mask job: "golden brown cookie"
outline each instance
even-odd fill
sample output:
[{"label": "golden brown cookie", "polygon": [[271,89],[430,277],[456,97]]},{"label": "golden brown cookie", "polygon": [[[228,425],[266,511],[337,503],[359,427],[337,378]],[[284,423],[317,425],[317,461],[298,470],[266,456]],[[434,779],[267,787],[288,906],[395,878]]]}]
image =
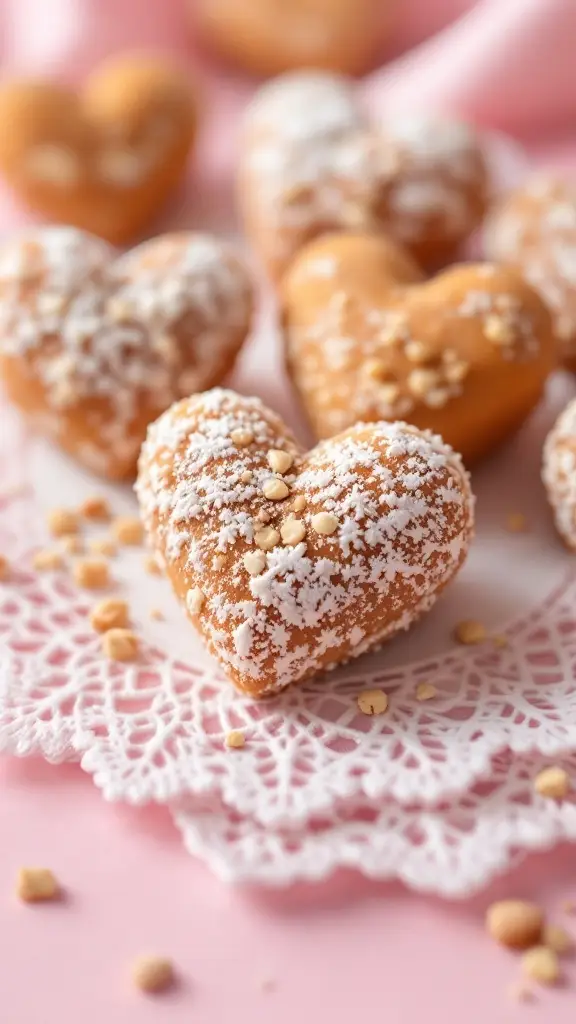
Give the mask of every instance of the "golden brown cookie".
[{"label": "golden brown cookie", "polygon": [[0,88],[0,171],[19,198],[33,210],[53,221],[73,224],[117,244],[128,241],[148,223],[173,192],[183,175],[196,130],[196,98],[188,78],[175,67],[157,59],[140,56],[121,56],[103,64],[87,80],[80,93],[48,81],[9,81]]},{"label": "golden brown cookie", "polygon": [[312,67],[354,74],[363,72],[369,67],[381,46],[393,17],[393,0],[275,0],[196,0],[193,6],[194,24],[215,52],[253,74],[269,76],[294,69]]},{"label": "golden brown cookie", "polygon": [[253,300],[249,274],[231,246],[211,236],[189,233],[160,236],[119,257],[106,242],[72,228],[34,229],[0,247],[0,373],[10,398],[46,433],[91,470],[114,479],[132,476],[148,424],[177,398],[214,385],[229,371],[249,329]]},{"label": "golden brown cookie", "polygon": [[263,87],[249,107],[245,120],[238,184],[239,202],[247,234],[268,272],[278,280],[302,245],[327,230],[353,229],[385,232],[401,242],[422,265],[436,267],[450,258],[482,219],[488,202],[488,176],[479,136],[466,124],[435,116],[419,115],[388,117],[379,126],[368,124],[351,81],[342,77],[319,72],[302,72],[285,75]]},{"label": "golden brown cookie", "polygon": [[576,371],[576,184],[539,176],[522,188],[510,194],[491,214],[487,221],[484,233],[484,245],[488,258],[518,266],[528,281],[543,297],[553,314],[562,360],[569,369]]},{"label": "golden brown cookie", "polygon": [[430,606],[464,561],[473,530],[473,499],[461,460],[439,438],[400,423],[358,424],[305,454],[280,418],[255,400],[217,389],[177,403],[150,427],[140,458],[137,492],[149,541],[162,560],[174,589],[211,652],[239,690],[260,698],[365,652],[411,624]]},{"label": "golden brown cookie", "polygon": [[556,347],[548,311],[541,300],[515,269],[486,264],[456,266],[423,283],[415,269],[405,265],[406,256],[382,236],[340,233],[317,239],[301,251],[284,279],[281,300],[288,368],[317,437],[327,437],[360,420],[403,419],[438,433],[470,463],[489,453],[522,423],[541,397],[545,381],[556,362]]}]

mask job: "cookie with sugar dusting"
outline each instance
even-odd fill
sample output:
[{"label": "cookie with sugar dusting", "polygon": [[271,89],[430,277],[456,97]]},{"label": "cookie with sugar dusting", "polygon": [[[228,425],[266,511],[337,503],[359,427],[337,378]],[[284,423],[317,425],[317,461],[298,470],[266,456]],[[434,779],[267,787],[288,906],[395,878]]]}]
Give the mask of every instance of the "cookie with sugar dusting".
[{"label": "cookie with sugar dusting", "polygon": [[576,372],[576,184],[540,175],[509,195],[493,210],[486,223],[484,231],[484,248],[489,258],[519,267],[526,278],[545,300],[552,312],[562,360],[569,369]]},{"label": "cookie with sugar dusting", "polygon": [[283,280],[280,297],[287,365],[316,437],[328,437],[359,420],[403,419],[439,434],[470,464],[489,453],[519,427],[541,398],[547,377],[556,364],[557,352],[550,316],[541,299],[515,268],[486,264],[455,266],[425,282],[405,251],[380,234],[336,233],[314,240],[299,253]]},{"label": "cookie with sugar dusting", "polygon": [[545,442],[543,454],[542,476],[558,533],[568,548],[576,552],[576,400],[572,400],[560,415]]},{"label": "cookie with sugar dusting", "polygon": [[489,184],[481,139],[469,125],[435,115],[388,116],[380,125],[370,124],[362,109],[354,85],[344,77],[320,72],[289,73],[262,87],[246,114],[238,183],[239,201],[247,233],[269,274],[278,280],[302,245],[326,231],[349,229],[384,231],[399,241],[426,267],[448,261],[481,220],[487,207]]},{"label": "cookie with sugar dusting", "polygon": [[473,531],[473,497],[461,459],[437,437],[401,423],[358,424],[305,453],[280,418],[255,398],[243,398],[228,390],[217,389],[177,403],[150,426],[140,459],[137,490],[143,520],[151,544],[164,563],[173,587],[207,646],[238,689],[255,697],[265,696],[376,647],[427,611],[464,562]]},{"label": "cookie with sugar dusting", "polygon": [[135,474],[137,457],[149,423],[178,398],[220,382],[231,368],[250,327],[254,292],[247,269],[232,246],[211,236],[186,232],[158,237],[122,255],[100,239],[73,228],[53,227],[31,230],[0,246],[0,373],[10,398],[36,425],[92,471],[116,480]]}]

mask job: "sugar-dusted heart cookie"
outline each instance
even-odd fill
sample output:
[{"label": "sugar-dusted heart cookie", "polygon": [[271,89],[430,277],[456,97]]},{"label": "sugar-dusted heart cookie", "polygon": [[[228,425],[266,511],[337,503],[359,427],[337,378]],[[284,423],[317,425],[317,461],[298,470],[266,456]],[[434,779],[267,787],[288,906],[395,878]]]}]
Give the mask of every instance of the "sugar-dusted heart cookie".
[{"label": "sugar-dusted heart cookie", "polygon": [[544,446],[542,475],[557,530],[567,547],[576,552],[576,400],[572,400],[558,418],[547,438]]},{"label": "sugar-dusted heart cookie", "polygon": [[132,475],[148,424],[179,397],[214,386],[230,369],[249,329],[253,302],[252,286],[247,271],[231,246],[211,236],[189,233],[160,236],[119,257],[106,242],[72,228],[35,229],[0,247],[0,373],[11,399],[46,433],[92,470],[114,479]]},{"label": "sugar-dusted heart cookie", "polygon": [[117,244],[128,241],[148,223],[174,190],[183,174],[196,129],[196,102],[189,81],[178,69],[160,60],[135,56],[111,59],[94,72],[80,93],[48,81],[10,81],[0,87],[0,172],[15,192],[30,208],[51,220],[75,225]]},{"label": "sugar-dusted heart cookie", "polygon": [[541,396],[546,378],[556,362],[556,346],[548,311],[540,298],[514,269],[487,264],[456,266],[425,283],[393,243],[381,236],[343,233],[317,239],[302,250],[284,279],[281,300],[288,368],[317,437],[328,437],[359,420],[404,419],[442,435],[470,463],[488,453],[522,423]]},{"label": "sugar-dusted heart cookie", "polygon": [[177,403],[150,427],[140,458],[137,491],[147,533],[192,621],[237,688],[255,696],[264,696],[369,650],[413,622],[430,606],[464,561],[473,530],[473,499],[460,458],[437,437],[400,423],[359,424],[305,454],[283,422],[257,399],[243,398],[229,391],[217,389]]},{"label": "sugar-dusted heart cookie", "polygon": [[518,266],[528,281],[543,297],[553,314],[562,360],[568,368],[576,372],[576,184],[539,176],[520,189],[512,193],[492,211],[484,229],[484,246],[488,258]]},{"label": "sugar-dusted heart cookie", "polygon": [[302,245],[325,231],[348,228],[384,231],[405,245],[420,263],[434,267],[450,258],[484,216],[488,197],[488,176],[480,138],[468,125],[431,115],[389,116],[378,126],[369,124],[360,106],[353,84],[344,78],[320,72],[304,72],[285,75],[261,88],[248,110],[245,121],[238,184],[240,206],[248,236],[269,273],[278,280]]},{"label": "sugar-dusted heart cookie", "polygon": [[295,68],[324,68],[352,74],[364,72],[381,46],[395,4],[390,0],[252,0],[243,3],[236,0],[189,0],[195,24],[215,51],[252,73],[260,75],[273,75]]}]

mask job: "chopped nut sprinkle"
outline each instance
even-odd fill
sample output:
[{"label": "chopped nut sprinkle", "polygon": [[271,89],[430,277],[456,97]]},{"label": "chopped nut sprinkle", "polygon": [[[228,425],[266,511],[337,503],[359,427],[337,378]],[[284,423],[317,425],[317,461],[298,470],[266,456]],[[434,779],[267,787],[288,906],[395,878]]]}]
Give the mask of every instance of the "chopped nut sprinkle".
[{"label": "chopped nut sprinkle", "polygon": [[572,936],[562,927],[554,924],[549,924],[544,927],[543,936],[543,944],[548,948],[552,950],[559,956],[563,956],[572,952],[574,948],[574,941]]},{"label": "chopped nut sprinkle", "polygon": [[357,696],[357,705],[362,713],[369,716],[381,715],[387,711],[389,702],[387,694],[380,689],[364,690]]},{"label": "chopped nut sprinkle", "polygon": [[143,540],[143,527],[141,522],[137,517],[131,516],[117,517],[112,524],[112,532],[115,539],[122,545],[131,545],[136,546],[141,544]]},{"label": "chopped nut sprinkle", "polygon": [[312,517],[311,522],[312,527],[315,532],[322,535],[330,535],[334,533],[338,526],[338,520],[333,514],[325,512],[319,512]]},{"label": "chopped nut sprinkle", "polygon": [[515,949],[526,949],[541,941],[542,930],[544,922],[544,916],[542,910],[535,904],[520,900],[503,900],[492,904],[487,910],[486,919],[486,926],[491,937],[504,946]]},{"label": "chopped nut sprinkle", "polygon": [[249,551],[244,556],[243,562],[246,569],[251,576],[257,576],[266,568],[266,556],[260,551]]},{"label": "chopped nut sprinkle", "polygon": [[370,358],[364,364],[364,371],[367,376],[375,380],[382,381],[386,378],[388,371],[386,364],[383,360],[376,358]]},{"label": "chopped nut sprinkle", "polygon": [[288,496],[290,492],[287,484],[283,481],[275,478],[265,481],[262,490],[265,497],[270,500],[277,501],[282,500]]},{"label": "chopped nut sprinkle", "polygon": [[108,521],[111,514],[109,504],[106,498],[99,496],[90,496],[80,505],[79,512],[80,516],[88,520],[101,521]]},{"label": "chopped nut sprinkle", "polygon": [[80,554],[84,553],[84,545],[81,539],[75,535],[71,534],[62,537],[61,542],[63,551],[70,555]]},{"label": "chopped nut sprinkle", "polygon": [[225,736],[225,743],[227,747],[235,749],[242,749],[245,745],[245,736],[243,732],[239,730],[232,730]]},{"label": "chopped nut sprinkle", "polygon": [[36,902],[52,900],[59,896],[60,887],[52,871],[47,868],[21,867],[17,877],[17,894],[20,899],[26,902]]},{"label": "chopped nut sprinkle", "polygon": [[472,645],[479,644],[485,641],[487,634],[486,629],[482,623],[476,620],[463,620],[455,626],[454,634],[457,641],[462,644],[467,645]]},{"label": "chopped nut sprinkle", "polygon": [[112,660],[124,662],[133,661],[138,657],[139,643],[138,638],[134,632],[128,629],[122,628],[113,628],[103,634],[102,646],[105,656]]},{"label": "chopped nut sprinkle", "polygon": [[425,398],[430,393],[437,389],[441,381],[440,375],[435,370],[427,369],[415,369],[408,375],[407,382],[409,391],[415,396],[419,398]]},{"label": "chopped nut sprinkle", "polygon": [[44,549],[35,553],[33,557],[33,568],[39,572],[57,570],[63,568],[63,558],[61,552],[54,550]]},{"label": "chopped nut sprinkle", "polygon": [[150,618],[156,621],[165,621],[165,616],[162,610],[158,608],[152,608],[150,611]]},{"label": "chopped nut sprinkle", "polygon": [[132,978],[136,987],[145,993],[160,993],[172,987],[175,981],[175,972],[172,962],[165,958],[153,956],[144,956],[137,959],[132,966]]},{"label": "chopped nut sprinkle", "polygon": [[102,538],[95,538],[89,541],[88,546],[90,551],[95,554],[101,555],[105,557],[113,557],[117,552],[117,546],[115,541],[111,538],[104,537]]},{"label": "chopped nut sprinkle", "polygon": [[105,632],[113,628],[121,628],[127,626],[129,619],[129,614],[127,602],[123,600],[115,598],[109,598],[98,603],[93,609],[90,615],[90,622],[92,627],[98,632]]},{"label": "chopped nut sprinkle", "polygon": [[431,358],[432,354],[431,349],[422,342],[418,340],[414,340],[407,342],[404,348],[404,353],[408,361],[415,363],[425,363]]},{"label": "chopped nut sprinkle", "polygon": [[268,462],[272,471],[281,475],[287,472],[292,467],[294,460],[294,456],[291,454],[282,450],[276,449],[271,449],[268,453]]},{"label": "chopped nut sprinkle", "polygon": [[515,337],[515,333],[510,323],[497,315],[493,314],[486,317],[484,321],[483,328],[484,334],[487,339],[497,345],[505,346],[513,343]]},{"label": "chopped nut sprinkle", "polygon": [[48,516],[48,527],[53,537],[63,537],[68,535],[77,533],[79,529],[79,522],[77,514],[73,510],[62,508],[58,508],[51,511]]},{"label": "chopped nut sprinkle", "polygon": [[205,596],[203,592],[200,588],[196,587],[189,590],[186,596],[186,604],[189,611],[192,615],[199,615],[205,603]]},{"label": "chopped nut sprinkle", "polygon": [[525,953],[522,960],[522,969],[525,976],[538,983],[544,985],[554,985],[560,980],[561,974],[560,966],[557,954],[551,949],[544,946],[536,946]]},{"label": "chopped nut sprinkle", "polygon": [[307,502],[306,498],[302,495],[298,495],[294,500],[293,504],[293,508],[295,512],[302,511],[306,508]]},{"label": "chopped nut sprinkle", "polygon": [[302,541],[306,535],[306,527],[302,521],[292,516],[290,516],[281,527],[280,532],[283,543],[289,545],[296,545]]},{"label": "chopped nut sprinkle", "polygon": [[571,790],[571,780],[567,771],[559,766],[551,766],[539,772],[534,781],[534,786],[535,790],[540,796],[551,799],[562,800],[568,796]]},{"label": "chopped nut sprinkle", "polygon": [[263,550],[272,550],[280,541],[280,534],[276,529],[269,527],[264,527],[264,528],[256,532],[254,536],[254,541],[259,548]]},{"label": "chopped nut sprinkle", "polygon": [[107,587],[110,583],[109,565],[103,558],[86,558],[78,561],[73,568],[73,577],[75,582],[80,586],[86,589],[101,589]]},{"label": "chopped nut sprinkle", "polygon": [[248,483],[252,480],[253,476],[253,471],[249,469],[245,469],[242,473],[240,477],[241,482]]},{"label": "chopped nut sprinkle", "polygon": [[418,684],[416,691],[416,699],[419,701],[427,701],[433,699],[437,694],[437,690],[434,685],[426,682]]},{"label": "chopped nut sprinkle", "polygon": [[144,566],[147,572],[152,575],[162,575],[162,569],[154,555],[147,555],[144,561]]},{"label": "chopped nut sprinkle", "polygon": [[249,430],[241,428],[231,431],[231,439],[235,445],[242,448],[250,445],[254,439],[253,433]]}]

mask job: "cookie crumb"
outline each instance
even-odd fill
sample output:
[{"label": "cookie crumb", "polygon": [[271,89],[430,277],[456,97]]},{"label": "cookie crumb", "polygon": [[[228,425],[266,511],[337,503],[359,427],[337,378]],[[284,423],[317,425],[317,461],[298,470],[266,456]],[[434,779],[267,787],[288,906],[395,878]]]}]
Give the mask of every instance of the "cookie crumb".
[{"label": "cookie crumb", "polygon": [[47,549],[43,549],[35,553],[32,563],[34,569],[40,572],[57,570],[63,568],[63,559],[62,555],[59,551]]},{"label": "cookie crumb", "polygon": [[62,549],[66,554],[75,555],[83,554],[85,549],[81,538],[76,535],[71,534],[63,537],[61,543]]},{"label": "cookie crumb", "polygon": [[558,766],[551,766],[540,771],[534,781],[534,788],[538,795],[549,799],[562,800],[568,796],[571,790],[571,782],[570,777],[566,770]]},{"label": "cookie crumb", "polygon": [[266,481],[263,485],[262,492],[267,500],[280,501],[286,498],[290,492],[288,485],[284,481],[277,478],[273,478]]},{"label": "cookie crumb", "polygon": [[388,695],[380,689],[364,690],[357,696],[357,704],[360,711],[364,714],[370,716],[380,715],[386,712],[389,704]]},{"label": "cookie crumb", "polygon": [[78,561],[73,568],[73,578],[78,585],[86,589],[101,589],[109,585],[110,581],[109,568],[108,564],[104,559],[98,558],[87,558]]},{"label": "cookie crumb", "polygon": [[433,699],[437,694],[437,690],[434,685],[426,682],[418,684],[416,691],[416,699],[419,701],[427,701]]},{"label": "cookie crumb", "polygon": [[272,449],[268,451],[268,462],[272,471],[281,475],[285,474],[292,466],[294,461],[294,456],[291,454],[282,450],[276,449]]},{"label": "cookie crumb", "polygon": [[80,505],[79,510],[80,516],[86,519],[96,521],[109,521],[111,513],[108,501],[104,497],[95,495],[89,497]]},{"label": "cookie crumb", "polygon": [[138,638],[134,632],[125,628],[112,628],[103,634],[102,646],[104,655],[111,660],[126,662],[135,660],[138,656],[139,644]]},{"label": "cookie crumb", "polygon": [[311,524],[314,531],[319,534],[328,536],[334,533],[338,526],[338,520],[333,514],[325,512],[319,512],[312,517]]},{"label": "cookie crumb", "polygon": [[560,980],[561,970],[557,954],[551,949],[545,946],[535,946],[524,954],[522,961],[522,970],[526,977],[542,985],[554,985]]},{"label": "cookie crumb", "polygon": [[474,645],[479,644],[485,641],[487,635],[485,626],[480,622],[476,620],[463,620],[456,625],[454,632],[455,639],[460,643],[464,645]]},{"label": "cookie crumb", "polygon": [[102,633],[114,628],[122,628],[127,626],[129,619],[129,615],[127,602],[123,600],[115,598],[109,598],[98,603],[93,609],[90,615],[90,622],[92,627],[98,632]]},{"label": "cookie crumb", "polygon": [[572,936],[562,927],[554,924],[549,924],[544,927],[543,934],[543,944],[554,952],[559,956],[564,956],[572,952],[574,948],[574,941]]},{"label": "cookie crumb", "polygon": [[147,555],[144,561],[144,566],[147,572],[152,575],[162,575],[162,570],[155,556],[153,555]]},{"label": "cookie crumb", "polygon": [[59,885],[52,871],[46,868],[21,867],[17,877],[17,894],[20,899],[26,902],[36,902],[54,900],[60,893]]},{"label": "cookie crumb", "polygon": [[141,522],[137,517],[131,516],[122,516],[115,519],[112,524],[112,533],[116,541],[122,545],[133,546],[137,546],[141,544],[143,540],[143,527]]},{"label": "cookie crumb", "polygon": [[48,515],[48,527],[52,536],[59,538],[78,533],[79,528],[79,522],[77,514],[73,510],[62,508],[55,508]]},{"label": "cookie crumb", "polygon": [[105,537],[101,538],[95,538],[90,541],[88,545],[90,551],[95,554],[101,555],[108,558],[116,555],[117,551],[117,544],[110,538]]},{"label": "cookie crumb", "polygon": [[520,512],[511,512],[507,514],[506,525],[508,531],[513,533],[526,532],[528,528],[528,524],[526,516]]},{"label": "cookie crumb", "polygon": [[161,609],[157,608],[152,608],[150,611],[150,618],[156,621],[165,621],[165,616]]},{"label": "cookie crumb", "polygon": [[4,555],[0,555],[0,581],[5,581],[9,578],[10,574],[10,566],[8,561]]},{"label": "cookie crumb", "polygon": [[243,748],[245,745],[245,737],[243,732],[239,730],[232,730],[225,736],[225,744],[228,748],[239,749]]},{"label": "cookie crumb", "polygon": [[500,944],[513,949],[527,949],[541,941],[544,919],[543,911],[536,905],[527,901],[515,900],[504,900],[492,904],[488,909],[486,915],[486,926],[491,937]]},{"label": "cookie crumb", "polygon": [[175,979],[175,974],[172,962],[165,958],[153,956],[142,956],[135,961],[132,967],[132,979],[137,988],[144,992],[151,993],[160,993],[173,986]]}]

